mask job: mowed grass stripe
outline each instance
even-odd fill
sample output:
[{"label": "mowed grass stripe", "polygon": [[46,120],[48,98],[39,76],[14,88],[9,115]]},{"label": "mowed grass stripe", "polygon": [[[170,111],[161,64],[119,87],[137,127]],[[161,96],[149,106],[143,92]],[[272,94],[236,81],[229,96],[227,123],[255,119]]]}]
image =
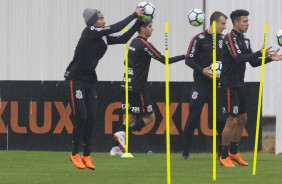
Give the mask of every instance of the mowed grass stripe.
[{"label": "mowed grass stripe", "polygon": [[[108,153],[96,153],[92,154],[95,160],[94,165],[98,168],[94,171],[88,169],[78,170],[71,165],[68,152],[25,151],[0,151],[0,184],[30,184],[45,183],[58,184],[65,183],[69,184],[86,183],[111,184],[166,184],[166,154],[144,154],[134,153],[135,159],[122,159],[119,157],[110,157]],[[282,156],[277,156],[272,154],[258,153],[258,160],[257,175],[252,177],[252,165],[253,153],[242,153],[243,157],[251,164],[247,167],[237,166],[234,168],[225,168],[218,165],[216,184],[222,184],[226,183],[233,184],[241,183],[256,184],[281,184],[282,180]],[[213,183],[212,178],[212,154],[205,153],[203,154],[191,154],[191,157],[185,161],[180,159],[180,153],[173,153],[171,156],[171,183],[174,184],[198,184]]]}]

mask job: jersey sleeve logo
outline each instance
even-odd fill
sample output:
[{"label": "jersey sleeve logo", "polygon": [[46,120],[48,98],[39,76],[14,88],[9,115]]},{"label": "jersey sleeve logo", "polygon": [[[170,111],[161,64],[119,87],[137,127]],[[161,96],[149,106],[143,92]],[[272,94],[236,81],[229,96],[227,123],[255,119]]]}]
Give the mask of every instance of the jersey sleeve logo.
[{"label": "jersey sleeve logo", "polygon": [[154,55],[146,46],[144,49],[145,53],[146,51],[152,58]]},{"label": "jersey sleeve logo", "polygon": [[233,38],[234,42],[234,46],[236,47],[237,53],[239,53],[240,55],[241,51],[236,40],[236,37]]},{"label": "jersey sleeve logo", "polygon": [[194,53],[196,49],[195,49],[197,42],[197,40],[195,40],[192,47],[190,55],[191,59],[194,55]]}]

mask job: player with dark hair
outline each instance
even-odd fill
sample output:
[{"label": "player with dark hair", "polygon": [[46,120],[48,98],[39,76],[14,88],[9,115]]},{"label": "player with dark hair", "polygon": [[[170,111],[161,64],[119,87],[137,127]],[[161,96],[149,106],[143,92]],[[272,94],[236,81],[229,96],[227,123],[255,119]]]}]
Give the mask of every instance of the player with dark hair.
[{"label": "player with dark hair", "polygon": [[[193,76],[194,78],[194,83],[192,87],[189,106],[189,115],[184,129],[183,140],[183,146],[182,159],[186,161],[189,157],[189,153],[195,128],[199,124],[201,112],[205,102],[208,102],[209,106],[213,107],[212,106],[213,97],[212,92],[212,72],[210,66],[212,63],[213,38],[212,33],[212,22],[216,21],[217,24],[216,29],[217,36],[216,34],[217,57],[217,61],[221,61],[221,49],[223,45],[223,37],[222,33],[226,28],[227,16],[222,13],[216,10],[210,17],[210,24],[209,28],[205,31],[193,37],[190,43],[187,53],[187,58],[185,63],[194,70]],[[225,121],[219,104],[218,102],[217,109],[217,129],[219,137],[219,140],[221,140],[221,134],[224,127],[224,123]],[[219,148],[222,142],[219,141]]]},{"label": "player with dark hair", "polygon": [[[129,47],[128,60],[128,72],[129,104],[129,132],[140,131],[145,126],[155,120],[155,116],[154,111],[152,107],[152,103],[147,90],[146,86],[149,70],[151,59],[152,58],[159,61],[165,65],[165,57],[150,43],[146,40],[152,35],[153,29],[153,22],[147,22],[142,25],[138,31],[138,36],[134,39],[132,41]],[[124,152],[125,146],[125,122],[123,122],[120,127],[118,131],[114,134],[114,138],[117,143],[118,147],[113,147],[110,153],[112,155],[117,155]],[[181,55],[169,58],[169,64],[177,62],[185,59],[185,55]],[[125,112],[125,78],[122,85],[122,94],[123,100],[122,108]]]},{"label": "player with dark hair", "polygon": [[[263,48],[253,53],[251,47],[249,39],[245,37],[244,33],[246,33],[249,27],[249,22],[248,17],[249,13],[248,11],[239,9],[232,12],[230,16],[234,28],[224,37],[224,45],[222,51],[222,58],[223,66],[221,74],[220,81],[222,88],[220,91],[222,105],[226,114],[226,123],[222,135],[222,153],[220,157],[220,164],[226,167],[235,167],[232,160],[243,166],[248,166],[247,162],[243,160],[238,150],[238,144],[239,144],[243,129],[247,121],[247,97],[244,79],[246,67],[246,63],[249,62],[252,67],[256,67],[262,64],[261,55],[262,57]],[[282,59],[282,55],[277,54],[278,50],[274,52],[270,51],[271,47],[266,49],[266,57],[265,63],[268,63],[272,61],[277,61]]]},{"label": "player with dark hair", "polygon": [[[83,31],[76,47],[73,59],[67,68],[65,73],[67,92],[74,117],[74,126],[72,136],[72,152],[70,155],[70,159],[74,165],[76,167],[80,169],[86,168],[95,169],[95,167],[92,163],[92,159],[90,155],[93,126],[96,121],[97,101],[97,95],[96,91],[97,77],[95,69],[99,61],[104,55],[107,49],[108,45],[119,44],[126,43],[133,35],[141,25],[141,21],[137,21],[129,30],[129,31],[120,36],[109,35],[121,31],[126,25],[136,18],[143,16],[144,10],[138,7],[134,13],[123,20],[115,24],[109,26],[105,26],[105,21],[104,16],[99,10],[87,8],[83,12],[84,19],[87,26]],[[83,156],[79,156],[79,148],[81,137],[83,141]]]}]

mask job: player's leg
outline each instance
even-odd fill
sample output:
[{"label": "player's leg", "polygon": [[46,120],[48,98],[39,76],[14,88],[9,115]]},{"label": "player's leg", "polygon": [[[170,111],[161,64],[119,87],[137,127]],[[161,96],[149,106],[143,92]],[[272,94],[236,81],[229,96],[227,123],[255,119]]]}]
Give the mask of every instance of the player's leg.
[{"label": "player's leg", "polygon": [[191,146],[192,140],[196,126],[199,125],[201,112],[202,112],[202,108],[207,97],[207,93],[206,89],[202,89],[202,87],[196,85],[192,87],[190,99],[189,108],[189,113],[188,118],[185,125],[183,133],[183,146],[182,159],[185,160],[189,158],[189,151]]},{"label": "player's leg", "polygon": [[[136,115],[136,120],[132,122],[132,123],[129,127],[130,132],[141,131],[143,127],[144,127],[149,124],[155,120],[155,114],[153,108],[151,99],[146,89],[137,94],[136,96],[135,94],[135,100],[132,101],[131,112]],[[137,109],[137,113],[136,111]]]},{"label": "player's leg", "polygon": [[222,132],[222,152],[219,160],[221,165],[225,166],[226,167],[233,167],[235,166],[232,162],[228,155],[228,152],[232,133],[237,123],[239,110],[238,111],[239,103],[239,97],[236,90],[232,88],[222,88],[221,91],[221,100],[222,106],[223,108],[226,113],[226,121],[225,126]]},{"label": "player's leg", "polygon": [[[128,117],[128,122],[130,126],[132,123],[132,122],[136,121],[136,115],[133,114],[129,112]],[[126,130],[126,120],[124,119],[122,124],[120,126],[118,130],[118,132],[121,131],[125,132]]]},{"label": "player's leg", "polygon": [[247,121],[247,113],[242,114],[238,115],[238,120],[236,125],[231,135],[232,135],[231,138],[231,142],[230,151],[232,154],[236,154],[238,151],[238,145],[240,141],[243,130],[243,128],[244,128]]},{"label": "player's leg", "polygon": [[[143,127],[155,120],[155,115],[152,106],[151,100],[146,90],[136,93],[130,92],[129,97],[130,106],[129,111],[131,115],[129,126],[129,132],[141,131]],[[122,131],[120,131],[114,134],[114,138],[118,143],[122,151],[125,147],[125,133]]]},{"label": "player's leg", "polygon": [[87,115],[84,96],[85,94],[84,85],[82,81],[74,80],[76,81],[70,80],[66,80],[65,82],[67,91],[67,95],[71,106],[74,119],[73,123],[74,127],[73,126],[72,141],[72,153],[70,154],[70,158],[75,167],[80,168],[80,169],[85,168],[85,165],[82,163],[81,158],[79,154],[79,146],[80,140],[82,136],[83,129],[86,123]]},{"label": "player's leg", "polygon": [[248,163],[242,159],[240,152],[239,154],[238,151],[238,147],[243,130],[243,129],[245,126],[247,119],[247,113],[243,113],[245,114],[241,114],[238,116],[238,120],[236,125],[232,133],[231,140],[231,144],[229,150],[229,156],[232,160],[236,161],[239,165],[246,166],[248,166]]},{"label": "player's leg", "polygon": [[238,91],[240,102],[238,119],[236,127],[235,126],[233,133],[232,131],[231,144],[229,150],[229,157],[240,165],[244,166],[248,166],[248,163],[245,161],[243,159],[238,151],[238,148],[239,144],[242,134],[244,128],[247,122],[247,98],[245,87],[238,89]]},{"label": "player's leg", "polygon": [[[122,151],[123,154],[125,150],[125,141],[126,137],[125,133],[126,129],[126,121],[125,119],[119,128],[119,129],[116,133],[115,132],[113,136],[115,143],[115,144],[111,150],[110,153],[110,155],[114,156],[115,155],[120,155]],[[128,117],[128,121],[129,127],[136,119],[136,115],[135,115],[130,112],[129,111]],[[130,132],[130,127],[129,130]]]},{"label": "player's leg", "polygon": [[224,128],[222,132],[222,148],[221,159],[226,159],[228,157],[228,153],[231,137],[232,134],[234,129],[235,129],[238,119],[236,116],[233,116],[229,115],[226,119],[226,123]]},{"label": "player's leg", "polygon": [[[115,155],[119,155],[120,153],[125,151],[125,139],[126,123],[126,119],[124,119],[119,128],[117,132],[114,133],[113,137],[114,141],[114,145],[111,150],[110,153],[110,155],[114,156]],[[128,111],[128,124],[131,125],[136,119],[136,114],[132,112],[132,108],[131,107],[136,103],[135,101],[139,98],[136,96],[139,96],[138,93],[134,93],[130,91],[129,90],[128,97],[129,108]],[[122,102],[122,106],[121,107],[124,114],[125,114],[126,108],[125,100],[126,102],[125,96],[125,92],[123,91],[121,91]],[[117,148],[118,147],[120,148]]]},{"label": "player's leg", "polygon": [[[218,150],[217,148],[218,154],[218,159],[221,155],[222,147],[222,132],[224,128],[226,120],[224,109],[222,106],[221,97],[220,92],[221,94],[221,88],[218,88],[217,95],[216,114],[217,112],[216,119],[216,124],[217,134]],[[211,123],[211,127],[213,127],[212,122],[213,118],[213,110],[212,112],[213,106],[213,98],[212,93],[211,96],[209,98],[209,113],[210,111],[209,118],[209,123]]]},{"label": "player's leg", "polygon": [[86,124],[84,128],[83,135],[83,148],[84,148],[82,160],[86,167],[90,169],[95,169],[95,166],[91,163],[93,162],[93,158],[90,156],[91,152],[91,147],[92,141],[91,143],[92,137],[93,127],[96,122],[97,106],[97,98],[96,85],[93,83],[87,83],[87,88],[85,92],[85,102],[87,110],[87,119]]}]

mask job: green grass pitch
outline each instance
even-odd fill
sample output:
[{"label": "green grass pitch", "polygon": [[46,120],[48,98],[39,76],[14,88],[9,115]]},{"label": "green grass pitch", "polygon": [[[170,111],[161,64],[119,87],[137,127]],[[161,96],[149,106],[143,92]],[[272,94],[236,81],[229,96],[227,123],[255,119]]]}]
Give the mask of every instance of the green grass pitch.
[{"label": "green grass pitch", "polygon": [[[118,157],[110,157],[108,153],[93,153],[95,161],[96,170],[93,171],[88,169],[81,170],[75,169],[69,160],[69,152],[64,152],[27,151],[0,151],[0,184],[76,184],[80,183],[107,184],[167,184],[166,167],[166,154],[132,154],[136,157],[132,159],[126,159]],[[282,184],[282,156],[277,156],[270,154],[258,153],[257,173],[254,177],[252,174],[253,153],[242,153],[243,157],[250,163],[248,167],[237,166],[234,168],[225,168],[217,164],[217,181],[212,181],[212,155],[207,153],[203,154],[192,154],[188,161],[180,160],[180,153],[171,154],[171,184],[207,184],[211,183],[226,184]]]}]

